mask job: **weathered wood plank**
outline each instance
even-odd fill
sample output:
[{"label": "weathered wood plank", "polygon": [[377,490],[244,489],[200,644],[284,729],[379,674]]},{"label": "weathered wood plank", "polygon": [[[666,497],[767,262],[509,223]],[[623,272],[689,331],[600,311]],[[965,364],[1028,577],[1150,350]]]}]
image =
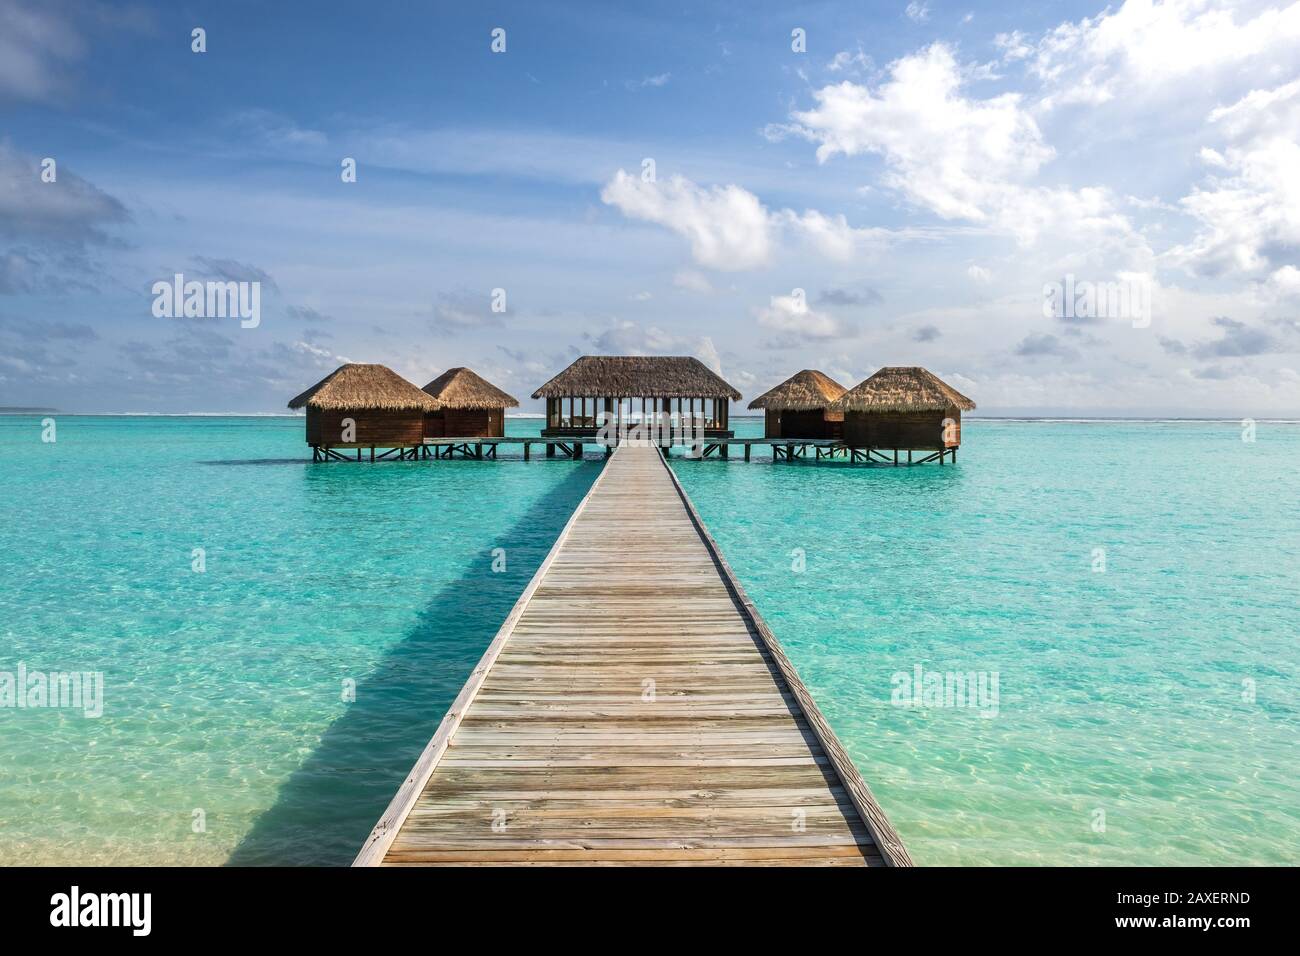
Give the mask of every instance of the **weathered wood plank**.
[{"label": "weathered wood plank", "polygon": [[657,449],[624,447],[615,453],[569,522],[357,859],[357,865],[877,865],[907,863],[906,855],[790,665],[741,590]]}]

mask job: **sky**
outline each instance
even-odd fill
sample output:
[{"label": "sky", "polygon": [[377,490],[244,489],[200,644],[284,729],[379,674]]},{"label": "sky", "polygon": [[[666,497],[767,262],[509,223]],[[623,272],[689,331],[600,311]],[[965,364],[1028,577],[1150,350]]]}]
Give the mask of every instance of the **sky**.
[{"label": "sky", "polygon": [[[175,2],[152,4],[0,0],[0,406],[43,406],[70,412],[273,412],[344,361],[381,362],[420,386],[448,367],[468,365],[538,411],[530,393],[580,354],[694,354],[751,399],[802,368],[818,368],[850,387],[884,365],[924,365],[996,415],[1300,417],[1300,2],[954,3],[507,3]],[[258,282],[260,319],[158,316],[155,282]]]}]

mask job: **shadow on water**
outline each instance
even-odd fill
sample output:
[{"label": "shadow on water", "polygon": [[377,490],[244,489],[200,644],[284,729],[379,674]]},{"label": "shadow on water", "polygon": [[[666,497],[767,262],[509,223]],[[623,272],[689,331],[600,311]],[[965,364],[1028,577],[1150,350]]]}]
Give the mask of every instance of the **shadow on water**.
[{"label": "shadow on water", "polygon": [[358,682],[355,702],[327,728],[317,748],[287,780],[272,807],[262,814],[234,851],[226,865],[348,865],[432,735],[454,697],[597,474],[599,467],[578,467],[528,511],[508,532],[503,540],[526,543],[526,557],[519,557],[521,544],[512,547],[508,574],[492,574],[477,566],[441,589],[421,612],[416,626],[382,658],[373,672]]}]

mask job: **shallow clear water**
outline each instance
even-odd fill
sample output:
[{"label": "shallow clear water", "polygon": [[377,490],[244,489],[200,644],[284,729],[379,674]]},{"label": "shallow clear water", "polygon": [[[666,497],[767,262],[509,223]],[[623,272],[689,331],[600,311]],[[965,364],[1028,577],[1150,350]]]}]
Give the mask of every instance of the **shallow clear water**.
[{"label": "shallow clear water", "polygon": [[[1060,424],[969,422],[959,466],[906,468],[674,460],[686,488],[920,863],[1167,863],[1296,862],[1300,831],[1297,606],[1300,602],[1300,520],[1294,505],[1300,426],[1260,424],[1256,443],[1242,444],[1237,424]],[[96,720],[71,709],[0,709],[0,862],[348,863],[600,466],[600,461],[309,463],[298,419],[58,417],[58,442],[42,444],[38,417],[0,417],[0,670],[103,671],[104,715]],[[924,670],[998,672],[998,709],[891,706],[894,674]],[[511,434],[536,433],[538,421],[510,420]],[[492,572],[493,548],[505,548],[506,571]],[[1105,548],[1106,572],[1093,573],[1094,548]],[[206,571],[193,571],[193,548],[205,548]],[[791,571],[794,549],[804,549],[805,571]],[[761,422],[739,421],[737,431],[756,435]],[[356,702],[342,700],[347,680],[356,681]]]},{"label": "shallow clear water", "polygon": [[[0,709],[0,862],[349,863],[601,465],[542,459],[527,466],[473,461],[311,465],[299,419],[58,417],[56,444],[42,444],[38,418],[0,417],[0,671],[103,671],[105,710],[98,720],[69,709]],[[194,548],[205,548],[205,572],[192,570]],[[505,571],[492,571],[494,548],[505,548]],[[343,702],[345,680],[356,681],[356,702]],[[205,832],[195,833],[195,810],[202,810]]]},{"label": "shallow clear water", "polygon": [[[919,864],[1171,864],[1294,863],[1300,861],[1300,613],[1299,426],[1260,423],[1254,444],[1242,442],[1238,423],[1044,423],[971,420],[957,467],[854,467],[821,463],[675,462],[678,475],[743,583],[779,638]],[[923,673],[984,673],[986,695],[961,707],[957,697],[894,703],[920,665]],[[802,549],[804,571],[793,570]]]}]

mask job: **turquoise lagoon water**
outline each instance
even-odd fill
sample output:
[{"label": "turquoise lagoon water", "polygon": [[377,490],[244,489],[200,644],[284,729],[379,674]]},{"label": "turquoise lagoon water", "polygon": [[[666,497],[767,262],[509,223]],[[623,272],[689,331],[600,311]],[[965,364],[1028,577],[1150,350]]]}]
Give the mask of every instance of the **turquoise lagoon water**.
[{"label": "turquoise lagoon water", "polygon": [[[105,704],[99,720],[65,709],[0,709],[0,863],[348,863],[404,777],[473,666],[596,474],[601,463],[542,459],[529,465],[471,461],[312,465],[299,421],[289,418],[127,418],[58,416],[55,444],[42,444],[39,418],[0,418],[0,670],[103,671]],[[205,572],[193,571],[194,548],[205,548]],[[505,571],[492,571],[495,548],[505,549]],[[355,703],[342,700],[348,680],[355,682]]]},{"label": "turquoise lagoon water", "polygon": [[[919,864],[1231,864],[1300,862],[1300,499],[1300,425],[1259,423],[1255,443],[1243,443],[1240,423],[1096,423],[973,421],[965,424],[959,465],[912,467],[678,462],[674,467],[706,522]],[[998,678],[998,707],[898,706],[893,695],[920,666],[923,674],[975,673]],[[792,571],[799,549],[805,570]]]},{"label": "turquoise lagoon water", "polygon": [[[957,467],[872,468],[823,463],[673,462],[679,476],[919,863],[1183,863],[1296,862],[1300,833],[1297,611],[1300,601],[1300,524],[1294,489],[1300,458],[1300,426],[1260,423],[1256,443],[1242,443],[1237,423],[1058,423],[970,421]],[[123,418],[58,416],[58,442],[42,444],[40,418],[0,416],[0,670],[103,671],[105,711],[97,720],[68,709],[0,709],[0,863],[348,863],[598,469],[600,459],[311,465],[304,455],[301,420],[274,418]],[[923,670],[997,673],[998,709],[893,706],[894,675]],[[512,434],[536,433],[537,421],[510,420]],[[492,571],[493,549],[505,548],[506,571]],[[193,571],[193,548],[205,548],[206,571]],[[738,431],[755,435],[762,423],[740,420]]]}]

